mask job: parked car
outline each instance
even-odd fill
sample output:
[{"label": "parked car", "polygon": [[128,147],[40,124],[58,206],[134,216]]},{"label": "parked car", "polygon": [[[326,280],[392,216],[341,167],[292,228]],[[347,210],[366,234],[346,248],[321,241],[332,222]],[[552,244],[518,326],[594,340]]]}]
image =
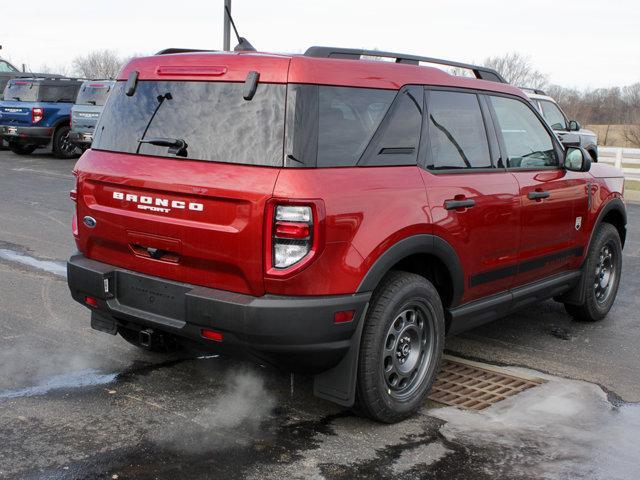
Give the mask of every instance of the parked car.
[{"label": "parked car", "polygon": [[[121,72],[97,125],[93,146],[77,162],[73,233],[79,252],[68,261],[68,283],[74,299],[91,310],[91,326],[151,351],[166,352],[188,339],[217,352],[247,355],[282,368],[314,374],[314,393],[382,422],[396,422],[420,408],[439,371],[444,338],[553,297],[576,319],[595,321],[605,318],[617,295],[626,231],[622,173],[610,166],[593,164],[588,151],[567,138],[565,147],[522,91],[503,82],[498,72],[467,64],[477,78],[461,78],[419,64],[441,60],[385,52],[313,47],[303,55],[277,55],[246,52],[161,54],[132,60]],[[368,61],[382,56],[394,61]]]},{"label": "parked car", "polygon": [[524,88],[523,90],[530,99],[532,103],[541,113],[562,141],[563,136],[568,134],[575,135],[579,138],[580,145],[590,153],[592,161],[598,162],[598,152],[597,135],[595,132],[582,128],[581,124],[575,120],[569,120],[564,112],[553,98],[547,95],[543,90]]},{"label": "parked car", "polygon": [[60,158],[70,158],[77,155],[77,147],[68,141],[70,126],[71,109],[74,103],[82,81],[70,78],[31,77],[11,79],[5,88],[3,100],[0,104],[0,133],[9,144],[9,148],[16,154],[25,155],[31,154],[35,149],[51,144],[54,155]]},{"label": "parked car", "polygon": [[82,84],[76,102],[71,111],[71,130],[69,134],[69,140],[77,146],[83,151],[90,148],[93,138],[96,123],[104,105],[115,83],[113,80],[100,80],[96,81],[87,81]]}]

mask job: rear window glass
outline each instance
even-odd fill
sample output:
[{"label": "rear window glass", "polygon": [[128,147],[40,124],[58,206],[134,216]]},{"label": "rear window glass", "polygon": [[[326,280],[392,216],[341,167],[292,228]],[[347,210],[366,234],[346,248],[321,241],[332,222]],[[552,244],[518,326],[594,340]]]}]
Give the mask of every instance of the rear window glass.
[{"label": "rear window glass", "polygon": [[[127,153],[222,162],[271,166],[282,166],[283,160],[284,119],[286,86],[282,85],[260,83],[252,100],[248,101],[243,98],[244,83],[161,81],[139,81],[134,96],[125,96],[125,82],[118,81],[113,88],[96,129],[93,149]],[[146,141],[161,139],[186,143],[185,155],[180,158],[168,151],[173,149],[166,146],[138,142],[142,138]]]},{"label": "rear window glass", "polygon": [[3,97],[5,101],[14,101],[33,102],[37,101],[39,86],[33,82],[27,81],[13,81],[8,83],[5,89]]},{"label": "rear window glass", "polygon": [[285,149],[287,158],[287,164],[291,166],[326,167],[355,166],[375,133],[398,91],[360,88],[301,85],[290,85],[288,100],[287,140]]},{"label": "rear window glass", "polygon": [[78,92],[79,85],[65,85],[62,81],[60,84],[50,85],[45,84],[40,86],[38,101],[44,102],[61,103],[75,103]]},{"label": "rear window glass", "polygon": [[111,82],[89,82],[83,84],[77,98],[76,103],[82,105],[88,105],[101,106],[105,104],[113,85]]}]

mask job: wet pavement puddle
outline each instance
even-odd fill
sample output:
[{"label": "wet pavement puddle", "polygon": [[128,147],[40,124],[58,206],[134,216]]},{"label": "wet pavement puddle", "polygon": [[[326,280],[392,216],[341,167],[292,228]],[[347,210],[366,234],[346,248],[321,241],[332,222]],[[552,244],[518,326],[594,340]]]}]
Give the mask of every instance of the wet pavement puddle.
[{"label": "wet pavement puddle", "polygon": [[4,260],[7,262],[17,264],[38,270],[44,271],[53,274],[57,276],[66,278],[67,272],[66,264],[64,262],[39,259],[28,255],[19,251],[4,248],[0,248],[0,260]]}]

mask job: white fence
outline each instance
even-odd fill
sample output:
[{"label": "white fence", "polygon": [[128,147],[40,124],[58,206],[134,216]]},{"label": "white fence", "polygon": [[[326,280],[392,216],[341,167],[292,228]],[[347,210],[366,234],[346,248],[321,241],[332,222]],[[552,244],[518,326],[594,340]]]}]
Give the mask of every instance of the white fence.
[{"label": "white fence", "polygon": [[599,162],[611,164],[622,170],[626,179],[640,181],[640,149],[634,148],[602,147],[602,146],[598,148],[599,156]]}]

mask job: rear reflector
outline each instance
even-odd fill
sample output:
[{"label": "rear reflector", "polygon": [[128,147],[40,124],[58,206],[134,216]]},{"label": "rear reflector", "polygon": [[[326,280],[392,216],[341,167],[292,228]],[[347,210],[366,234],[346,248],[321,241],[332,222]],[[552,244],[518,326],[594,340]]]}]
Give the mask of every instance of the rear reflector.
[{"label": "rear reflector", "polygon": [[293,222],[276,222],[275,229],[275,236],[279,238],[304,239],[310,237],[310,228],[309,224],[305,223]]},{"label": "rear reflector", "polygon": [[97,299],[93,297],[88,296],[86,297],[85,298],[85,304],[91,307],[96,308],[98,305],[98,303]]},{"label": "rear reflector", "polygon": [[349,311],[344,311],[336,312],[334,315],[334,323],[338,324],[339,323],[347,323],[352,321],[354,316],[355,312],[354,310],[347,310]]},{"label": "rear reflector", "polygon": [[222,342],[223,340],[223,334],[220,332],[212,330],[206,329],[202,329],[201,332],[202,337],[218,342]]}]

